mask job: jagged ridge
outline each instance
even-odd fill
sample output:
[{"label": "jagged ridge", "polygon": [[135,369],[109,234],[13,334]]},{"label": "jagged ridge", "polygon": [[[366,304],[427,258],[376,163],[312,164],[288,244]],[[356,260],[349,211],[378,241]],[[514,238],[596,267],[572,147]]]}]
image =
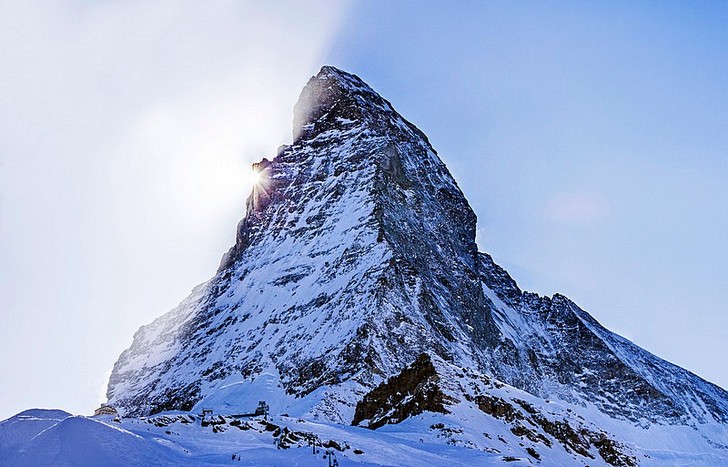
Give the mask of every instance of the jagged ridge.
[{"label": "jagged ridge", "polygon": [[521,291],[511,277],[486,254],[478,252],[475,237],[476,215],[426,137],[358,77],[326,66],[305,87],[295,108],[293,145],[282,147],[274,159],[257,165],[267,180],[252,192],[233,247],[223,258],[219,271],[174,310],[140,329],[113,369],[108,391],[109,401],[128,414],[148,414],[170,409],[188,409],[235,383],[248,390],[260,375],[273,375],[287,394],[298,397],[300,402],[281,402],[281,407],[304,407],[308,413],[335,421],[350,423],[359,400],[387,378],[398,374],[422,354],[428,354],[437,373],[450,375],[443,388],[453,400],[463,400],[471,383],[454,376],[453,368],[467,368],[543,398],[556,398],[581,406],[594,405],[607,416],[644,424],[695,424],[728,421],[728,395],[724,390],[654,356],[600,326],[592,317],[562,295],[549,298]]}]

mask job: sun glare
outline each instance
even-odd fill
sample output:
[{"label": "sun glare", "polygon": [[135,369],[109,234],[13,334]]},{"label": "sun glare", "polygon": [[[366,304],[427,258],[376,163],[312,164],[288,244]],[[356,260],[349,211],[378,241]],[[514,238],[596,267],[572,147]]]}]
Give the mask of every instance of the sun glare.
[{"label": "sun glare", "polygon": [[244,183],[252,189],[259,188],[263,181],[263,174],[259,171],[257,171],[251,168],[244,175]]},{"label": "sun glare", "polygon": [[250,183],[255,186],[255,185],[259,185],[262,181],[262,176],[261,172],[255,170],[251,170],[250,173]]}]

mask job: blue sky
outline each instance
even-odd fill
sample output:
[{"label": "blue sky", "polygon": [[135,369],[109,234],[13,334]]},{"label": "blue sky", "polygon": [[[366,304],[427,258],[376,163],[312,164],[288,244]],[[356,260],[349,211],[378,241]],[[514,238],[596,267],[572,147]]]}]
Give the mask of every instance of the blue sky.
[{"label": "blue sky", "polygon": [[137,328],[172,308],[197,284],[209,278],[231,243],[250,188],[246,167],[290,140],[291,111],[300,88],[325,63],[358,74],[428,135],[479,216],[478,244],[511,272],[522,288],[544,294],[565,293],[607,326],[657,354],[727,388],[728,368],[720,358],[728,353],[728,253],[723,243],[728,236],[728,6],[717,2],[558,2],[366,2],[319,2],[316,6],[279,2],[216,2],[203,5],[192,2],[26,2],[5,4],[0,24],[0,214],[0,372],[0,418],[32,406],[59,407],[86,414],[97,404],[110,368]]}]

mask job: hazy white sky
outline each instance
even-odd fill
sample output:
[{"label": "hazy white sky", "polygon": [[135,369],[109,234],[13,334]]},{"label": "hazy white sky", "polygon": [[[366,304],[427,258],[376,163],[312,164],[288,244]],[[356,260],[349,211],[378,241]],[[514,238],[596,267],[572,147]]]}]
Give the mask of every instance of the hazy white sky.
[{"label": "hazy white sky", "polygon": [[458,181],[479,217],[478,244],[509,270],[523,288],[546,294],[565,293],[607,326],[657,354],[727,388],[728,318],[727,239],[728,231],[728,6],[711,3],[577,3],[546,7],[540,3],[363,2],[3,2],[0,24],[0,374],[0,419],[32,406],[55,407],[88,414],[99,402],[109,370],[138,327],[172,308],[197,284],[209,278],[234,239],[235,225],[244,212],[248,165],[289,142],[292,107],[305,81],[325,62],[358,74],[426,133]]}]

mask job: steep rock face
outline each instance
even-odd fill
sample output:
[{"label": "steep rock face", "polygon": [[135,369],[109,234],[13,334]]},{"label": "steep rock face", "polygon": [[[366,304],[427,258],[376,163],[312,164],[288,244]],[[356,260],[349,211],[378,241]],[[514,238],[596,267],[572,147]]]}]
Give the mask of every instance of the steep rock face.
[{"label": "steep rock face", "polygon": [[[217,275],[171,312],[139,330],[132,345],[118,360],[109,383],[108,400],[130,414],[141,414],[173,408],[189,408],[231,375],[252,377],[264,371],[277,371],[287,392],[303,397],[318,388],[352,380],[368,388],[407,365],[422,353],[432,351],[444,359],[475,365],[479,354],[473,336],[483,342],[496,340],[498,332],[485,307],[485,298],[477,280],[477,250],[474,240],[475,216],[451,176],[422,133],[396,113],[392,107],[358,78],[327,66],[307,84],[296,107],[296,140],[292,146],[283,147],[273,161],[264,160],[258,167],[266,178],[252,193],[233,248],[224,257]],[[314,95],[318,101],[305,104]]]},{"label": "steep rock face", "polygon": [[506,271],[495,264],[487,254],[481,254],[481,280],[488,296],[498,326],[505,337],[493,351],[493,373],[501,380],[544,398],[555,397],[582,405],[593,404],[606,414],[646,425],[653,423],[702,423],[713,421],[728,422],[728,399],[725,391],[685,370],[661,359],[602,327],[596,320],[567,298],[558,294],[551,298],[521,291]]},{"label": "steep rock face", "polygon": [[265,179],[248,198],[246,215],[238,227],[236,243],[224,257],[218,272],[175,309],[140,329],[115,365],[108,387],[109,402],[125,413],[141,415],[169,409],[187,409],[223,390],[270,375],[303,411],[338,422],[351,422],[356,404],[367,393],[427,353],[442,381],[443,389],[452,400],[464,399],[469,390],[467,381],[454,382],[461,367],[491,377],[542,398],[556,398],[582,406],[592,405],[608,416],[643,423],[685,424],[728,421],[728,393],[650,354],[601,327],[593,318],[563,296],[541,297],[520,290],[513,279],[486,254],[478,252],[475,237],[476,218],[459,188],[425,136],[357,77],[326,66],[305,87],[295,108],[293,145],[282,147],[271,161],[265,159],[256,166]]}]

